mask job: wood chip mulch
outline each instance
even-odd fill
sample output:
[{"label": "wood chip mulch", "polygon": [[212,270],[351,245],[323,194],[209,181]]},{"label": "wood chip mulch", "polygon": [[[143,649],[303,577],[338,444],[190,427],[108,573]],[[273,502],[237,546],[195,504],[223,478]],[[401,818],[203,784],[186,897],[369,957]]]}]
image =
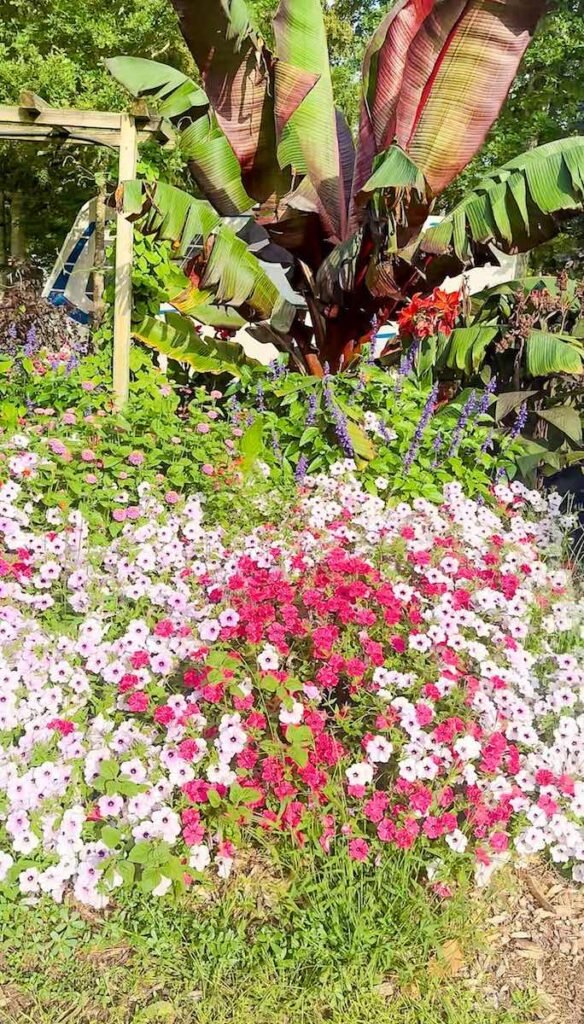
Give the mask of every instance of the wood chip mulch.
[{"label": "wood chip mulch", "polygon": [[509,883],[494,896],[491,915],[486,919],[483,951],[465,970],[465,983],[479,991],[497,1009],[511,1005],[512,993],[519,991],[531,993],[537,997],[533,1020],[543,1024],[584,1024],[584,887],[569,883],[550,868],[535,861],[508,874]]}]

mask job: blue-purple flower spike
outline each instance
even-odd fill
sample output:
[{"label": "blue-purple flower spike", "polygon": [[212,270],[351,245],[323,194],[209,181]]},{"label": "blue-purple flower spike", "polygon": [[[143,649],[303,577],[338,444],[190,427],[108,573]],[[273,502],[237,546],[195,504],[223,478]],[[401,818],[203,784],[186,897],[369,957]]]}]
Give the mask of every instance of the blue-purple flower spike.
[{"label": "blue-purple flower spike", "polygon": [[309,397],[307,414],[305,422],[306,427],[313,426],[316,421],[317,409],[317,398],[315,393],[312,393]]},{"label": "blue-purple flower spike", "polygon": [[307,470],[308,466],[308,460],[305,455],[301,455],[297,464],[295,474],[295,479],[297,483],[302,483],[306,475]]},{"label": "blue-purple flower spike", "polygon": [[448,453],[449,458],[456,454],[460,445],[464,431],[470,419],[477,407],[477,398],[476,393],[473,389],[463,408],[458,422],[453,432],[451,443]]},{"label": "blue-purple flower spike", "polygon": [[432,389],[429,395],[423,410],[412,440],[404,461],[405,472],[409,471],[420,446],[423,434],[431,418],[434,411],[438,394],[438,384],[435,384]]},{"label": "blue-purple flower spike", "polygon": [[527,422],[528,414],[527,404],[524,402],[521,406],[514,425],[510,433],[510,438],[513,440],[517,438],[522,432]]}]

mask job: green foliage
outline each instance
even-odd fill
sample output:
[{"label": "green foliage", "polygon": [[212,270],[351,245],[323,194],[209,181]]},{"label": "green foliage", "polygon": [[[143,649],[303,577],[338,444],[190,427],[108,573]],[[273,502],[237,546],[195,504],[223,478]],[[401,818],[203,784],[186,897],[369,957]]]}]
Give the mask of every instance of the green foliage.
[{"label": "green foliage", "polygon": [[[503,100],[543,9],[543,0],[514,0],[492,10],[465,3],[453,27],[444,9],[428,10],[408,1],[389,10],[367,48],[363,70],[360,124],[355,147],[347,122],[335,112],[326,27],[321,0],[282,0],[274,17],[270,51],[245,3],[210,5],[198,18],[185,0],[172,0],[211,106],[207,114],[195,84],[168,68],[118,57],[109,67],[133,95],[153,94],[163,105],[185,89],[198,98],[186,117],[176,116],[182,149],[196,181],[222,225],[203,224],[203,202],[161,183],[140,189],[140,182],[125,183],[122,211],[139,222],[142,231],[171,239],[178,259],[196,241],[197,285],[173,304],[186,316],[195,318],[198,306],[232,306],[246,321],[266,323],[274,341],[318,375],[327,361],[335,372],[349,361],[370,331],[381,300],[387,300],[387,316],[434,270],[427,256],[449,252],[461,267],[475,254],[485,259],[486,243],[501,235],[510,247],[525,248],[556,230],[550,214],[574,209],[581,203],[581,149],[566,144],[559,154],[533,152],[501,172],[510,196],[471,197],[469,212],[456,213],[456,226],[419,236],[432,202],[479,147]],[[309,309],[318,349],[311,352],[303,308]],[[441,130],[455,112],[459,130],[453,139]],[[245,69],[251,60],[264,70],[251,83]],[[303,298],[290,301],[291,272]],[[418,46],[416,60],[396,50]],[[489,184],[489,191],[501,191],[499,178]],[[261,4],[261,15],[271,13],[271,4]],[[554,188],[558,159],[563,172]],[[517,42],[505,47],[511,31]],[[531,194],[525,199],[526,176]],[[258,203],[250,213],[251,196]]]},{"label": "green foliage", "polygon": [[99,1020],[107,1024],[227,1024],[277,1024],[306,1019],[316,1024],[501,1024],[528,1024],[535,1004],[528,988],[521,988],[503,1009],[491,1010],[479,991],[461,985],[459,977],[432,977],[429,967],[449,940],[456,940],[469,964],[482,946],[488,903],[470,894],[466,871],[460,871],[453,898],[444,902],[432,898],[411,857],[389,859],[376,869],[350,863],[336,856],[311,858],[297,850],[274,863],[259,855],[224,885],[219,900],[202,884],[186,895],[159,903],[141,893],[138,886],[117,900],[117,907],[106,915],[88,914],[44,900],[33,909],[19,902],[4,901],[0,914],[6,957],[0,968],[0,982],[11,995],[6,1024],[53,1024],[66,1014],[86,1024]]},{"label": "green foliage", "polygon": [[522,473],[532,480],[538,466],[551,473],[581,458],[582,440],[584,345],[581,335],[584,290],[582,285],[562,274],[555,278],[528,278],[488,289],[472,298],[469,314],[461,318],[465,326],[456,327],[448,336],[438,334],[431,345],[431,363],[437,378],[459,387],[474,385],[481,388],[496,377],[495,418],[498,424],[514,433],[519,421],[524,449],[517,462]]},{"label": "green foliage", "polygon": [[[135,346],[131,359],[131,401],[123,415],[113,413],[111,401],[111,351],[106,349],[82,360],[78,367],[68,371],[66,367],[37,374],[32,367],[23,369],[8,359],[0,368],[0,425],[11,433],[30,427],[35,440],[31,449],[45,460],[31,483],[39,497],[35,507],[41,517],[48,506],[64,510],[81,509],[97,542],[120,531],[123,524],[111,518],[120,494],[125,493],[129,502],[137,502],[139,485],[147,485],[163,498],[168,491],[204,494],[217,515],[229,525],[234,492],[241,492],[238,502],[250,520],[255,515],[253,503],[263,488],[256,483],[254,493],[248,492],[233,460],[238,441],[219,409],[216,400],[203,389],[189,392],[193,399],[188,407],[181,407],[178,390],[153,366],[150,355]],[[47,459],[49,441],[61,441],[66,448],[66,456]]]},{"label": "green foliage", "polygon": [[[466,428],[459,443],[452,448],[452,441],[468,392],[436,410],[422,436],[419,448],[414,437],[430,391],[413,377],[402,379],[373,365],[362,365],[359,375],[346,374],[324,381],[287,372],[273,380],[264,370],[242,373],[242,380],[228,388],[236,422],[245,422],[250,405],[259,412],[254,428],[254,452],[271,467],[273,479],[280,484],[292,483],[299,473],[299,462],[304,472],[312,474],[326,471],[348,454],[339,435],[339,416],[346,425],[355,461],[369,491],[391,501],[421,496],[433,501],[440,501],[443,484],[453,479],[461,482],[467,493],[488,495],[497,469],[514,476],[516,458],[522,454],[520,445],[497,439],[492,418],[484,414]],[[403,464],[413,445],[415,450],[412,464],[409,469]]]}]

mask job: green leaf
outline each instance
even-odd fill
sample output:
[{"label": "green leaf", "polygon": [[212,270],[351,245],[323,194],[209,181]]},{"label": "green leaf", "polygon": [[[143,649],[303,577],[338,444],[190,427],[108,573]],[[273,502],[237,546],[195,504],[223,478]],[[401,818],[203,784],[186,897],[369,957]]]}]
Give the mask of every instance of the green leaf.
[{"label": "green leaf", "polygon": [[304,767],[308,764],[309,756],[308,751],[305,747],[299,746],[291,746],[288,751],[288,756],[292,758],[299,767]]},{"label": "green leaf", "polygon": [[533,377],[544,376],[557,373],[580,374],[584,373],[584,362],[581,354],[569,335],[553,334],[538,330],[531,330],[526,343],[526,365],[528,374]]},{"label": "green leaf", "polygon": [[577,136],[555,141],[532,149],[485,176],[438,226],[429,228],[421,238],[421,251],[434,254],[453,252],[463,265],[469,262],[472,252],[489,243],[495,242],[504,252],[524,252],[557,234],[558,228],[557,215],[582,208],[584,201],[584,137]]},{"label": "green leaf", "polygon": [[226,137],[212,114],[204,114],[182,129],[180,137],[180,150],[188,162],[190,170],[204,195],[223,216],[234,216],[248,211],[254,206],[254,201],[245,190],[242,179],[240,165]]},{"label": "green leaf", "polygon": [[309,727],[305,725],[288,725],[286,728],[286,739],[291,745],[296,746],[311,743],[313,739],[313,735]]},{"label": "green leaf", "polygon": [[243,793],[241,801],[239,801],[245,804],[250,804],[255,803],[260,799],[262,795],[260,790],[252,787],[242,787]]},{"label": "green leaf", "polygon": [[239,343],[234,341],[224,341],[214,338],[202,338],[188,318],[177,313],[168,313],[164,320],[147,315],[139,324],[132,325],[132,334],[149,347],[171,358],[188,365],[198,372],[214,374],[228,373],[238,379],[244,366],[257,365],[256,361],[249,358]]},{"label": "green leaf", "polygon": [[551,424],[563,433],[573,441],[577,443],[582,442],[582,420],[580,415],[576,409],[570,406],[562,405],[550,409],[542,410],[536,410],[538,417]]},{"label": "green leaf", "polygon": [[134,864],[140,864],[142,865],[147,863],[152,853],[152,844],[145,841],[140,841],[132,848],[129,854],[129,861]]},{"label": "green leaf", "polygon": [[379,190],[384,191],[390,191],[396,194],[416,192],[421,201],[425,198],[427,187],[423,174],[406,153],[398,145],[393,145],[376,156],[373,163],[373,173],[363,186],[357,196],[357,203],[367,202],[373,193]]},{"label": "green leaf", "polygon": [[119,766],[118,762],[112,759],[101,762],[99,774],[103,780],[112,780],[116,779],[119,773]]},{"label": "green leaf", "polygon": [[358,456],[366,461],[372,461],[376,456],[377,452],[372,442],[362,429],[355,423],[351,419],[347,419],[347,429],[354,451]]},{"label": "green leaf", "polygon": [[525,402],[539,393],[535,390],[526,391],[507,392],[498,396],[495,408],[495,419],[499,421],[505,418],[508,414],[516,409]]},{"label": "green leaf", "polygon": [[268,674],[266,675],[262,675],[258,680],[258,684],[260,688],[265,690],[269,693],[275,693],[278,688],[278,681],[273,675]]},{"label": "green leaf", "polygon": [[208,792],[208,801],[211,807],[218,808],[221,804],[221,797],[215,789],[211,788]]},{"label": "green leaf", "polygon": [[102,829],[100,835],[103,842],[109,849],[113,849],[120,844],[121,834],[119,830],[109,825],[105,825]]},{"label": "green leaf", "polygon": [[185,870],[185,866],[181,863],[181,859],[176,856],[171,856],[164,864],[161,869],[164,876],[173,880],[173,881],[182,883]]},{"label": "green leaf", "polygon": [[172,241],[175,256],[185,256],[191,245],[195,242],[205,243],[212,233],[220,225],[220,216],[206,200],[197,199],[188,193],[164,182],[151,183],[141,180],[132,180],[123,183],[119,205],[120,212],[131,219],[138,219],[141,232],[145,235],[154,235],[159,239]]},{"label": "green leaf", "polygon": [[453,369],[459,369],[469,376],[480,368],[489,345],[499,334],[498,326],[490,327],[477,325],[472,327],[455,329],[447,339],[442,334],[439,338],[439,363]]},{"label": "green leaf", "polygon": [[143,892],[150,893],[155,889],[162,879],[162,874],[159,867],[154,865],[146,865],[143,870],[140,882],[140,886]]},{"label": "green leaf", "polygon": [[164,1000],[158,1000],[139,1010],[132,1018],[132,1024],[175,1024],[177,1017],[177,1012],[174,1006],[171,1002]]},{"label": "green leaf", "polygon": [[246,430],[240,440],[239,447],[241,454],[245,456],[247,460],[253,461],[260,455],[264,448],[263,435],[264,424],[263,417],[258,415],[250,426]]},{"label": "green leaf", "polygon": [[346,197],[329,58],[322,6],[320,0],[281,0],[273,25],[278,55],[289,67],[304,74],[304,80],[298,75],[297,84],[303,88],[304,97],[295,110],[282,113],[290,91],[289,83],[284,79],[281,86],[276,79],[278,91],[277,127],[278,135],[278,160],[282,168],[290,166],[295,173],[306,175],[311,187],[311,191],[323,213],[331,235],[340,240],[345,234],[347,219]]},{"label": "green leaf", "polygon": [[137,98],[148,96],[159,101],[159,110],[162,115],[169,118],[179,116],[196,107],[208,108],[209,102],[204,91],[191,79],[176,68],[148,59],[129,56],[119,56],[105,60],[106,67],[112,76],[133,96]]},{"label": "green leaf", "polygon": [[135,864],[128,860],[124,860],[116,862],[116,869],[123,879],[125,885],[131,885],[135,876]]}]

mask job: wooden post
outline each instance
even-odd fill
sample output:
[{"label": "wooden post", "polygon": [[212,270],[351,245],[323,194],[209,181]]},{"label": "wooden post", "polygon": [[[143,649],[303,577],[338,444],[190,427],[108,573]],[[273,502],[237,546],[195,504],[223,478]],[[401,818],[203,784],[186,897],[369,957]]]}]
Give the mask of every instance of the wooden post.
[{"label": "wooden post", "polygon": [[2,298],[8,266],[8,237],[6,211],[5,193],[0,190],[0,299]]},{"label": "wooden post", "polygon": [[98,193],[96,199],[95,248],[94,265],[92,275],[93,309],[93,327],[99,327],[103,319],[105,309],[104,300],[105,254],[106,197],[105,180],[104,176],[98,175]]},{"label": "wooden post", "polygon": [[[124,216],[118,213],[115,254],[115,289],[114,312],[113,363],[113,381],[114,403],[117,408],[123,407],[127,401],[129,392],[129,368],[131,337],[132,288],[133,226]],[[123,182],[136,178],[137,147],[136,127],[134,119],[129,114],[120,114],[120,127],[119,180]]]}]

